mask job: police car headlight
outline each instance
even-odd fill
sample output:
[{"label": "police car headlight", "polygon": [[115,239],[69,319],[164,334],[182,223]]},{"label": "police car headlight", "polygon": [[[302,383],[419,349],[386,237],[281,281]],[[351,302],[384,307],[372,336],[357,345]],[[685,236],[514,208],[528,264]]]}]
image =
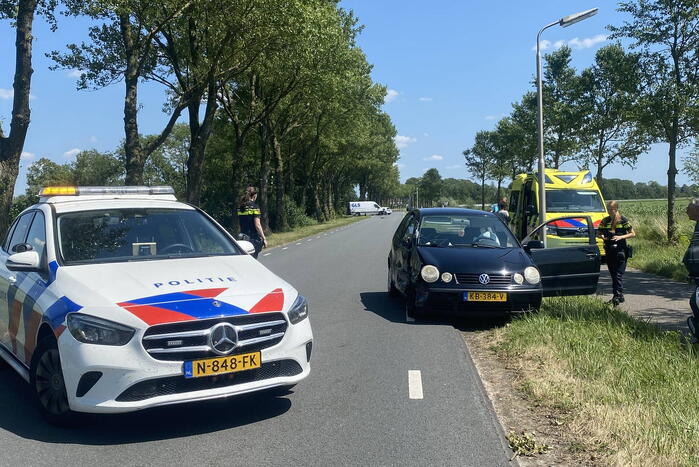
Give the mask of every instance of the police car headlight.
[{"label": "police car headlight", "polygon": [[302,321],[308,317],[308,304],[306,298],[299,294],[291,308],[288,312],[288,316],[291,323],[296,324]]},{"label": "police car headlight", "polygon": [[541,279],[540,274],[537,268],[531,266],[524,269],[524,277],[528,283],[532,284],[534,285],[539,283]]},{"label": "police car headlight", "polygon": [[425,282],[432,283],[436,282],[439,279],[440,275],[438,268],[432,265],[425,265],[421,270],[421,276]]},{"label": "police car headlight", "polygon": [[513,275],[513,279],[515,283],[519,285],[523,284],[524,280],[524,276],[523,275],[519,273],[516,273]]},{"label": "police car headlight", "polygon": [[79,313],[72,313],[67,316],[67,327],[74,338],[80,342],[84,343],[101,345],[122,346],[128,343],[135,333],[135,329],[114,322],[91,316]]}]

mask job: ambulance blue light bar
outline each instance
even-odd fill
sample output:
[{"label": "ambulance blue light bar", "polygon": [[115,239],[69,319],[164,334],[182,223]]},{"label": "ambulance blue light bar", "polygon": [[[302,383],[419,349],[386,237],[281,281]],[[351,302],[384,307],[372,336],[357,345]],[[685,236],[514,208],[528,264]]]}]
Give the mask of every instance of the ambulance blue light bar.
[{"label": "ambulance blue light bar", "polygon": [[42,188],[39,193],[39,197],[64,196],[97,195],[175,195],[174,189],[170,186],[94,186],[81,187],[73,186],[51,186]]}]

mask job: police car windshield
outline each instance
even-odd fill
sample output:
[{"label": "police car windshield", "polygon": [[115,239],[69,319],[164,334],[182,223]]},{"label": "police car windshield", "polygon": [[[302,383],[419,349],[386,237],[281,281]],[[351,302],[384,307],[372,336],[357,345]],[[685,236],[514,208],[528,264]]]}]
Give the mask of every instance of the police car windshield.
[{"label": "police car windshield", "polygon": [[491,247],[510,248],[518,246],[517,241],[500,219],[488,214],[475,214],[471,215],[435,215],[422,217],[418,237],[418,246],[437,247]]},{"label": "police car windshield", "polygon": [[593,212],[605,212],[605,208],[598,192],[591,190],[575,190],[567,189],[565,190],[546,190],[546,206],[547,212],[558,213]]},{"label": "police car windshield", "polygon": [[104,263],[190,257],[229,255],[239,254],[238,250],[227,237],[200,212],[193,210],[165,209],[121,209],[75,212],[60,214],[57,219],[59,247],[63,262],[67,264]]}]

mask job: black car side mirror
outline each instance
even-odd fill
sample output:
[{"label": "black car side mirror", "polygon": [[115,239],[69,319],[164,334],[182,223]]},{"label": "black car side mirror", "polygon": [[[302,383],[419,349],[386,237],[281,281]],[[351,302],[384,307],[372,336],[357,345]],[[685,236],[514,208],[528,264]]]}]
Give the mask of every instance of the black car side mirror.
[{"label": "black car side mirror", "polygon": [[544,242],[540,240],[531,240],[524,245],[523,244],[523,248],[528,251],[532,249],[543,249],[544,247]]}]

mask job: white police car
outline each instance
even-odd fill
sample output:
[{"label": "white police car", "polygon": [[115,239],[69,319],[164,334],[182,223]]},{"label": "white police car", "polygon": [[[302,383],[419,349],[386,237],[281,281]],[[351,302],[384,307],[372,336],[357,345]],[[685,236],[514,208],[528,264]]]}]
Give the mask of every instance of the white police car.
[{"label": "white police car", "polygon": [[171,187],[51,187],[42,189],[39,203],[22,212],[12,225],[0,248],[0,356],[29,382],[44,415],[57,424],[71,419],[75,412],[127,412],[161,405],[216,398],[272,388],[287,389],[308,376],[313,337],[305,299],[292,287],[246,253],[254,249],[248,242],[235,241],[223,228],[201,210],[176,201]]}]

